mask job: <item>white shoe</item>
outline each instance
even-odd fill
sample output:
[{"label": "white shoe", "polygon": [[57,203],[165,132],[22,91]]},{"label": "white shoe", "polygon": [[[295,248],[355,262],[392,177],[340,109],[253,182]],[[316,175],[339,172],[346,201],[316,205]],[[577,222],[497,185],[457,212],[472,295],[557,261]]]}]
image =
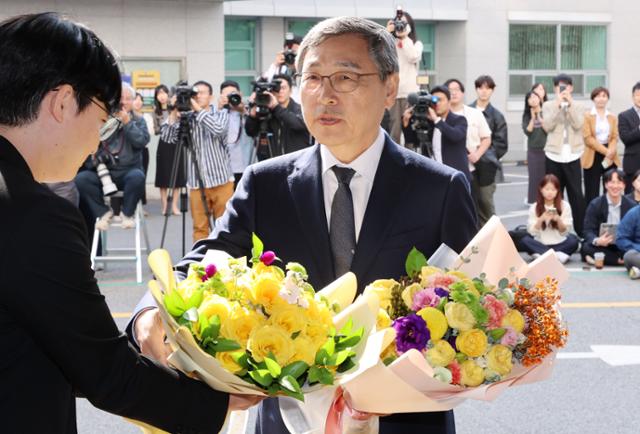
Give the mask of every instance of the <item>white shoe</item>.
[{"label": "white shoe", "polygon": [[542,255],[538,253],[533,253],[531,256],[534,260],[539,258]]},{"label": "white shoe", "polygon": [[110,221],[113,214],[111,210],[110,210],[98,219],[95,224],[95,227],[97,230],[104,231],[108,230],[109,228]]},{"label": "white shoe", "polygon": [[629,278],[633,280],[640,279],[640,270],[638,267],[634,266],[633,265],[629,271]]},{"label": "white shoe", "polygon": [[124,229],[130,229],[135,227],[135,221],[133,217],[129,217],[123,214],[121,214],[121,227]]},{"label": "white shoe", "polygon": [[565,264],[570,258],[570,256],[563,252],[559,251],[554,251],[555,254],[558,260],[563,264]]}]

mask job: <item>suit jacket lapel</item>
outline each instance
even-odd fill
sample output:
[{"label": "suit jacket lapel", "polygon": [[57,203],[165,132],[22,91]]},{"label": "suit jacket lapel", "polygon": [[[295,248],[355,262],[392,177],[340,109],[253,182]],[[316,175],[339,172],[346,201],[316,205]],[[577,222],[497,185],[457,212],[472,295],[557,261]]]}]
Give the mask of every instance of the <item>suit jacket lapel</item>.
[{"label": "suit jacket lapel", "polygon": [[319,273],[319,280],[325,284],[331,282],[333,275],[332,255],[329,243],[328,228],[324,203],[319,145],[316,145],[303,154],[296,163],[293,171],[288,178],[289,186],[302,229],[306,239],[304,241],[312,253]]},{"label": "suit jacket lapel", "polygon": [[[354,258],[350,269],[361,279],[365,276],[376,257],[391,228],[396,213],[400,208],[399,206],[405,198],[406,178],[403,171],[402,156],[395,148],[396,146],[387,136],[373,184],[360,232]],[[359,282],[359,288],[371,282]]]}]

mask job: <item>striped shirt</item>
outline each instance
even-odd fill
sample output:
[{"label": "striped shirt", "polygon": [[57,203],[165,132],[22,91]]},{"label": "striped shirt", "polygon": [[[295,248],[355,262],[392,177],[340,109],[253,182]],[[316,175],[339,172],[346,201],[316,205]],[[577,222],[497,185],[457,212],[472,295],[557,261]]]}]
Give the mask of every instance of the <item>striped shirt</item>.
[{"label": "striped shirt", "polygon": [[[208,110],[203,110],[191,117],[189,123],[193,145],[201,177],[205,188],[210,188],[225,184],[234,180],[230,164],[228,151],[225,144],[229,117],[228,109],[216,110],[212,104]],[[172,144],[178,144],[179,121],[171,125],[167,124],[162,128],[161,139]],[[191,152],[187,152],[188,160],[187,186],[192,189],[200,188],[196,175],[195,164],[192,157]]]}]

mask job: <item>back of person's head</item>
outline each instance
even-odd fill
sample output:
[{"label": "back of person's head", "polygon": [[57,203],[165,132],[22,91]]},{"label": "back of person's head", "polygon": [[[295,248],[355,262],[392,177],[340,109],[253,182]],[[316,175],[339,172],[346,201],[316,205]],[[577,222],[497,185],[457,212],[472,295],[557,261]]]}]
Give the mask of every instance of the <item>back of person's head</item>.
[{"label": "back of person's head", "polygon": [[633,184],[640,176],[640,169],[633,174],[631,181]]},{"label": "back of person's head", "polygon": [[193,87],[199,86],[203,86],[207,87],[208,90],[210,95],[213,95],[213,88],[211,84],[203,80],[199,80],[193,84]]},{"label": "back of person's head", "polygon": [[496,85],[495,82],[491,76],[487,75],[481,75],[476,79],[474,83],[476,89],[480,88],[484,85],[485,85],[490,89],[495,89]]},{"label": "back of person's head", "polygon": [[283,80],[287,82],[289,86],[289,88],[291,88],[293,84],[293,81],[290,75],[284,74],[278,74],[274,75],[272,80]]},{"label": "back of person's head", "polygon": [[452,83],[457,83],[460,88],[461,91],[464,95],[465,91],[465,88],[462,82],[459,80],[455,78],[452,78],[445,81],[444,86],[450,87],[448,86]]},{"label": "back of person's head", "polygon": [[46,94],[61,85],[68,84],[74,89],[79,112],[83,110],[90,104],[92,99],[101,101],[109,112],[115,111],[119,106],[121,90],[121,79],[116,59],[91,30],[62,17],[55,13],[49,12],[12,17],[0,23],[0,116],[0,125],[15,127],[29,124],[37,118],[42,101]]},{"label": "back of person's head", "polygon": [[437,93],[442,94],[446,97],[447,100],[450,100],[450,92],[448,88],[444,85],[436,85],[431,89],[431,93],[432,95]]},{"label": "back of person's head", "polygon": [[239,91],[240,90],[240,86],[238,82],[231,80],[225,80],[227,81],[223,81],[220,85],[220,90],[222,93],[223,89],[224,89],[228,87],[232,87],[236,89],[236,91]]},{"label": "back of person's head", "polygon": [[560,73],[553,78],[553,82],[554,86],[558,86],[561,82],[567,85],[571,85],[573,84],[571,76],[570,75],[564,73]]}]

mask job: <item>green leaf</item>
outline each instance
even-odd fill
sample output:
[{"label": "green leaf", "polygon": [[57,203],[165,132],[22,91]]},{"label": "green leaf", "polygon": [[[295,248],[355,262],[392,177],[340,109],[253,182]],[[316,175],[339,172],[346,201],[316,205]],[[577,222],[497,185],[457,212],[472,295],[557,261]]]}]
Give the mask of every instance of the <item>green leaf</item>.
[{"label": "green leaf", "polygon": [[353,354],[350,349],[346,349],[346,350],[339,351],[329,358],[329,360],[326,364],[330,366],[338,366],[342,364],[349,356]]},{"label": "green leaf", "polygon": [[413,247],[407,257],[405,264],[405,268],[408,276],[413,279],[417,275],[421,272],[422,267],[427,265],[427,260],[425,256],[420,251]]},{"label": "green leaf", "polygon": [[238,352],[231,354],[232,358],[237,364],[245,369],[249,369],[250,367],[249,363],[248,362],[248,356],[246,352],[242,351],[242,352],[238,351]]},{"label": "green leaf", "polygon": [[264,250],[264,245],[263,243],[258,236],[254,233],[252,233],[252,251],[251,249],[252,257],[252,262],[256,263],[260,258]]},{"label": "green leaf", "polygon": [[500,340],[505,334],[506,333],[506,329],[502,328],[499,328],[491,330],[488,333],[491,338],[496,342]]},{"label": "green leaf", "polygon": [[329,370],[325,368],[321,368],[320,371],[320,383],[326,385],[333,385],[334,381],[334,376]]},{"label": "green leaf", "polygon": [[215,340],[219,337],[220,324],[220,320],[218,315],[212,315],[209,319],[205,328],[201,330],[201,334],[203,343],[205,339]]},{"label": "green leaf", "polygon": [[467,357],[464,353],[458,352],[455,357],[455,358],[458,362],[459,363],[463,363],[467,358]]},{"label": "green leaf", "polygon": [[286,270],[289,270],[295,272],[300,273],[305,280],[308,279],[308,275],[306,270],[305,267],[300,264],[296,262],[290,262],[285,266]]},{"label": "green leaf", "polygon": [[350,335],[340,339],[339,340],[335,347],[338,351],[353,347],[357,345],[361,340],[363,336],[364,332],[364,327],[359,328],[356,332]]},{"label": "green leaf", "polygon": [[444,309],[446,304],[449,302],[448,297],[442,297],[440,301],[436,308],[442,312],[444,313]]},{"label": "green leaf", "polygon": [[341,335],[347,336],[347,335],[351,334],[353,325],[353,321],[351,317],[350,316],[347,322],[342,328],[339,333]]},{"label": "green leaf", "polygon": [[341,373],[349,371],[351,369],[357,365],[353,362],[352,358],[348,358],[347,360],[338,367],[337,372]]},{"label": "green leaf", "polygon": [[187,302],[186,305],[187,309],[198,308],[202,302],[204,293],[203,289],[199,289],[195,291],[194,292]]},{"label": "green leaf", "polygon": [[280,386],[282,391],[287,395],[295,398],[299,400],[304,402],[304,397],[301,389],[296,379],[291,376],[283,376],[279,381]]},{"label": "green leaf", "polygon": [[264,387],[268,387],[272,384],[274,379],[270,374],[268,370],[263,370],[259,370],[249,371],[249,375],[255,382]]},{"label": "green leaf", "polygon": [[222,352],[233,351],[243,348],[236,341],[227,339],[220,339],[211,347],[217,352]]},{"label": "green leaf", "polygon": [[282,370],[278,363],[273,359],[265,356],[264,361],[268,370],[272,377],[277,378],[280,376]]},{"label": "green leaf", "polygon": [[297,331],[293,333],[292,332],[291,339],[294,340],[300,335],[301,331],[299,331],[301,330]]},{"label": "green leaf", "polygon": [[321,373],[321,368],[317,366],[314,365],[309,368],[308,375],[308,381],[311,385],[320,381]]},{"label": "green leaf", "polygon": [[389,356],[383,360],[384,365],[386,366],[390,365],[393,361],[395,361],[397,357],[393,356]]},{"label": "green leaf", "polygon": [[319,365],[325,364],[328,359],[334,355],[335,351],[335,342],[333,338],[329,338],[325,343],[318,351],[316,355],[315,363]]},{"label": "green leaf", "polygon": [[309,369],[309,365],[303,361],[296,361],[282,368],[281,377],[290,376],[296,379],[300,377],[303,373]]},{"label": "green leaf", "polygon": [[267,393],[271,396],[276,396],[282,389],[279,384],[274,382],[275,383],[270,384],[267,389]]},{"label": "green leaf", "polygon": [[170,314],[175,317],[181,317],[186,310],[186,304],[184,300],[180,294],[175,290],[167,292],[164,296],[164,302],[165,306]]}]

